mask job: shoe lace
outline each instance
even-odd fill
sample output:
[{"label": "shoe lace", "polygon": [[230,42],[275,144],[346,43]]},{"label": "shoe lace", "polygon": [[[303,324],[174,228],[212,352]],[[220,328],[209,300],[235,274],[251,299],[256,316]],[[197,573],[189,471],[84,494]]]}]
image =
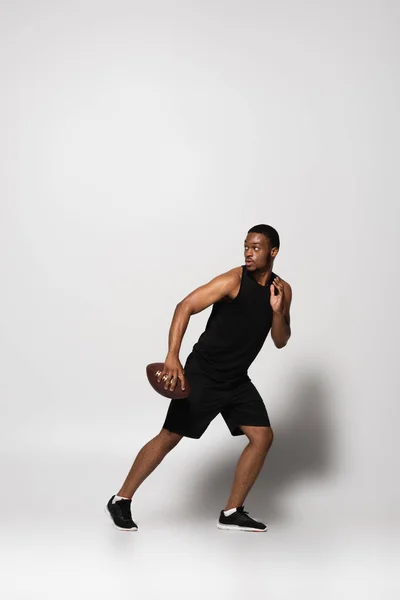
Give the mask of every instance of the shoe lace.
[{"label": "shoe lace", "polygon": [[124,521],[131,521],[132,517],[131,516],[130,506],[131,504],[131,500],[120,500],[115,503],[115,504],[118,509],[121,517]]},{"label": "shoe lace", "polygon": [[244,516],[249,517],[249,512],[244,510],[244,506],[242,506],[237,509],[238,511],[239,512],[244,515]]}]

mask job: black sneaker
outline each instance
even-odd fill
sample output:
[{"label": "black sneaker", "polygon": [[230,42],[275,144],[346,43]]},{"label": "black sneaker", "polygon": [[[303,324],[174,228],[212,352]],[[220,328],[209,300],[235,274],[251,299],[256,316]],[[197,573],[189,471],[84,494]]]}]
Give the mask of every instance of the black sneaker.
[{"label": "black sneaker", "polygon": [[229,516],[225,516],[222,510],[217,525],[219,529],[230,530],[234,530],[258,532],[263,532],[267,530],[267,526],[265,524],[256,521],[250,517],[248,512],[244,510],[244,506],[240,506],[234,513]]},{"label": "black sneaker", "polygon": [[118,529],[126,531],[136,531],[139,529],[133,520],[132,520],[130,507],[131,505],[131,499],[125,499],[119,500],[113,503],[114,496],[112,496],[109,501],[106,507],[106,511],[109,515]]}]

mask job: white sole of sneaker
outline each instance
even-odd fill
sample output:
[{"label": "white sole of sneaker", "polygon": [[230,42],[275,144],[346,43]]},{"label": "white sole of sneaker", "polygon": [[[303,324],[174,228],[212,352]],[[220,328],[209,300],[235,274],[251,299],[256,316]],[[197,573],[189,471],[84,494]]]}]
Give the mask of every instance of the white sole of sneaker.
[{"label": "white sole of sneaker", "polygon": [[242,527],[235,525],[229,525],[221,524],[218,520],[217,525],[217,527],[222,530],[240,531],[253,532],[266,532],[268,528],[262,529],[255,529]]},{"label": "white sole of sneaker", "polygon": [[112,521],[115,528],[121,531],[129,532],[138,530],[138,527],[130,528],[129,529],[120,527],[115,524],[111,514],[110,513],[107,506],[105,508],[106,515],[107,514]]}]

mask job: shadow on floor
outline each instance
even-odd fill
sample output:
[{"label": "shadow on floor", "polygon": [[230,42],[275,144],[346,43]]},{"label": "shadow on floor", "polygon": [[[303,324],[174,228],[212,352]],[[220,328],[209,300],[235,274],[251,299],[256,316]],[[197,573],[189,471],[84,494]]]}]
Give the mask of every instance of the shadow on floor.
[{"label": "shadow on floor", "polygon": [[[297,379],[292,387],[292,396],[287,404],[287,412],[276,422],[270,414],[274,434],[274,442],[261,472],[246,501],[246,508],[256,515],[266,515],[269,521],[290,520],[286,505],[292,491],[301,480],[312,478],[325,479],[335,470],[335,433],[332,418],[332,399],[322,376],[310,372]],[[196,481],[191,496],[196,499],[199,511],[209,514],[224,507],[229,494],[237,461],[241,451],[246,445],[245,437],[237,450],[229,447],[228,454],[224,443],[224,454],[208,464],[196,477]],[[190,508],[193,514],[193,503]]]}]

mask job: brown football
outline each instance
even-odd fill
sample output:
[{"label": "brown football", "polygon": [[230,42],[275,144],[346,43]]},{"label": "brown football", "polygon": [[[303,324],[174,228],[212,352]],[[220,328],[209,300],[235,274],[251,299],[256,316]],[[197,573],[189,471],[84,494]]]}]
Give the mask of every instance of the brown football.
[{"label": "brown football", "polygon": [[185,377],[185,389],[183,392],[181,386],[181,382],[179,379],[176,385],[174,391],[164,389],[165,382],[162,379],[159,384],[157,380],[164,367],[164,363],[156,362],[147,365],[146,370],[148,380],[154,390],[163,396],[170,399],[183,399],[188,397],[190,393],[189,383]]}]

